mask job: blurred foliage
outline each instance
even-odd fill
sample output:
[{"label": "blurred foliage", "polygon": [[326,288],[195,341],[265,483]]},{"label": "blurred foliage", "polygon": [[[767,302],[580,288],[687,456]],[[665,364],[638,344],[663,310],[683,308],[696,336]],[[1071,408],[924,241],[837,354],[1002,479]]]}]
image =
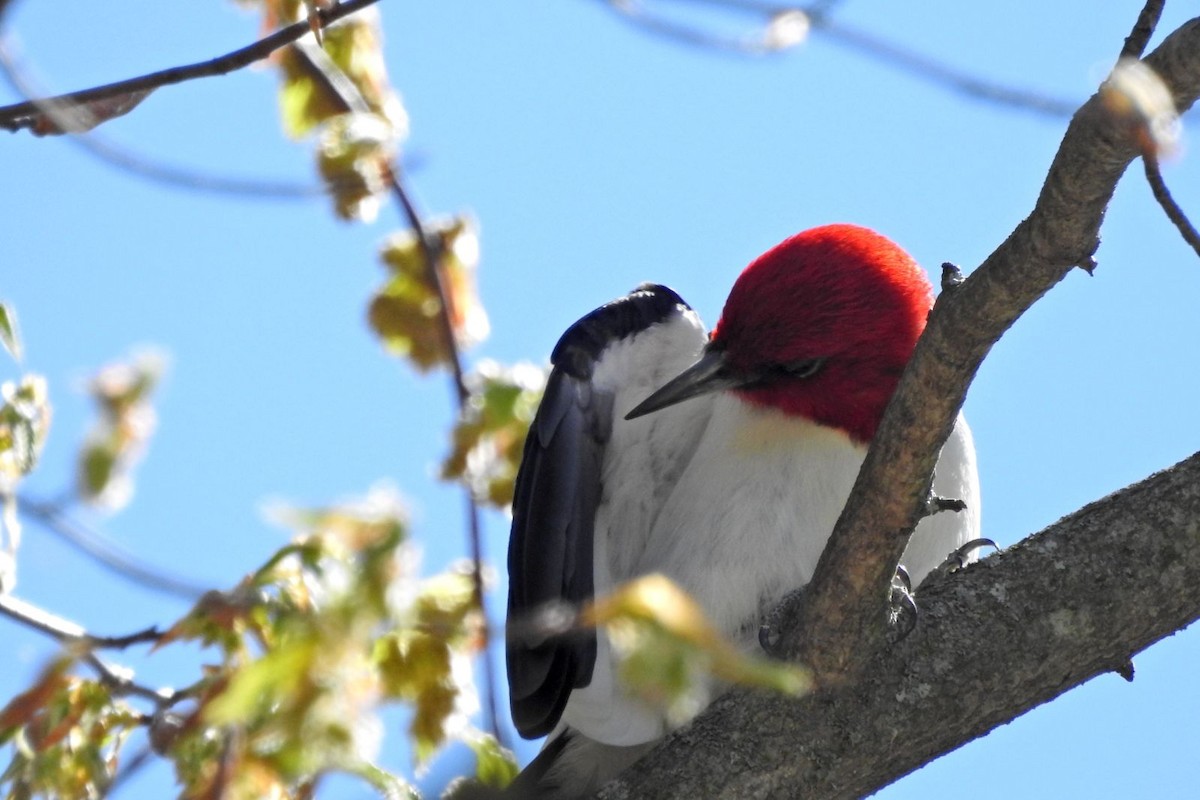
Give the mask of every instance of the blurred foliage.
[{"label": "blurred foliage", "polygon": [[[380,196],[388,187],[391,165],[408,131],[407,111],[388,80],[378,8],[365,8],[322,29],[315,40],[306,39],[277,52],[271,59],[281,73],[280,110],[285,135],[297,140],[314,133],[318,134],[317,168],[330,191],[338,217],[349,220],[373,220],[378,212]],[[253,0],[241,4],[259,7],[263,17],[263,28],[269,30],[307,18],[318,33],[313,9],[333,5],[325,0]]]},{"label": "blurred foliage", "polygon": [[0,710],[0,743],[12,745],[12,759],[0,782],[5,797],[102,797],[115,776],[122,744],[131,731],[146,726],[154,752],[173,762],[182,798],[310,798],[321,776],[335,771],[361,778],[386,797],[417,797],[409,782],[374,765],[385,733],[377,713],[384,704],[398,700],[414,709],[409,733],[418,768],[450,741],[460,741],[476,752],[481,782],[498,787],[517,771],[513,756],[469,722],[478,708],[470,662],[484,645],[484,629],[468,571],[458,569],[421,581],[403,506],[395,490],[380,485],[363,498],[316,510],[276,506],[272,517],[294,531],[294,540],[228,592],[209,592],[155,643],[155,650],[185,641],[198,642],[216,656],[184,690],[137,695],[154,707],[143,713],[119,696],[129,688],[77,677],[77,648],[51,664],[34,685]]},{"label": "blurred foliage", "polygon": [[0,712],[0,745],[12,744],[13,758],[0,777],[0,787],[10,799],[40,796],[59,798],[93,798],[105,795],[115,773],[118,752],[126,737],[141,724],[141,715],[127,704],[113,697],[109,689],[98,681],[82,679],[68,673],[73,659],[66,655],[49,665],[30,689],[14,698]]},{"label": "blurred foliage", "polygon": [[40,375],[27,374],[18,381],[5,381],[0,387],[0,493],[12,493],[20,478],[34,469],[40,455],[48,431],[52,413],[45,380]]},{"label": "blurred foliage", "polygon": [[[409,358],[420,371],[448,363],[451,358],[439,319],[442,309],[437,289],[431,282],[424,249],[416,234],[410,231],[391,235],[384,245],[379,256],[389,272],[388,279],[372,299],[368,311],[368,322],[390,353]],[[458,348],[468,347],[488,336],[489,322],[476,292],[475,273],[479,258],[479,245],[476,224],[468,215],[433,221],[427,224],[430,245],[437,257],[442,287],[446,295],[448,314]]]},{"label": "blurred foliage", "polygon": [[149,401],[165,370],[167,361],[163,353],[147,350],[135,354],[127,360],[107,365],[88,381],[87,388],[97,407],[98,418],[87,436],[79,457],[76,486],[80,497],[85,501],[108,510],[118,510],[128,503],[133,493],[133,469],[142,458],[147,444],[157,425],[157,416]]},{"label": "blurred foliage", "polygon": [[626,689],[653,706],[664,710],[673,724],[684,724],[707,704],[711,691],[710,676],[722,681],[761,687],[796,696],[806,693],[812,685],[810,673],[800,666],[751,655],[741,651],[712,625],[697,602],[669,579],[660,574],[650,574],[621,585],[610,594],[597,599],[580,614],[584,624],[605,626],[619,659],[619,671]]},{"label": "blurred foliage", "polygon": [[23,355],[23,351],[15,309],[6,303],[0,301],[0,346],[4,347],[15,360],[20,361]]},{"label": "blurred foliage", "polygon": [[322,128],[317,149],[318,171],[329,186],[337,187],[332,194],[335,212],[342,219],[371,221],[377,216],[380,196],[388,187],[388,165],[394,154],[394,145],[387,123],[378,115],[363,113],[348,113],[331,118]]},{"label": "blurred foliage", "polygon": [[[322,50],[339,72],[350,80],[369,112],[379,116],[390,126],[397,141],[407,136],[408,118],[399,97],[390,86],[382,50],[382,36],[377,9],[366,9],[339,21],[324,30]],[[280,51],[276,60],[283,76],[280,101],[285,133],[293,138],[302,138],[322,123],[347,111],[346,102],[329,85],[328,76],[297,48],[290,47]]]},{"label": "blurred foliage", "polygon": [[449,480],[460,480],[468,487],[476,501],[504,509],[512,504],[515,481],[523,453],[526,435],[544,390],[546,375],[544,370],[527,363],[505,368],[493,361],[482,361],[468,379],[469,399],[462,409],[453,433],[452,449],[441,466],[441,478]]},{"label": "blurred foliage", "polygon": [[[0,593],[11,591],[16,587],[17,553],[20,543],[21,529],[17,512],[16,493],[21,479],[36,467],[48,432],[52,414],[45,378],[35,374],[26,374],[15,380],[7,380],[0,384]],[[9,306],[0,304],[0,339],[11,355],[19,359],[22,347],[14,310]]]}]

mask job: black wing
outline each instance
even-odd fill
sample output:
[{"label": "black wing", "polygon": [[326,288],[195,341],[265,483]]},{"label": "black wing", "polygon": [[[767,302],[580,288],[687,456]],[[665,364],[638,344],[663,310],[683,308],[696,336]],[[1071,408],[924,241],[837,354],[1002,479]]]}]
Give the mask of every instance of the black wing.
[{"label": "black wing", "polygon": [[[592,598],[594,517],[601,494],[601,469],[613,422],[612,395],[592,385],[594,368],[608,346],[663,321],[689,306],[672,290],[659,285],[643,284],[627,296],[598,308],[568,328],[550,356],[553,366],[541,404],[526,439],[522,464],[516,482],[508,560],[510,578],[508,612],[509,621],[523,620],[545,604],[565,601],[576,606]],[[590,684],[596,653],[595,632],[535,641],[511,636],[506,646],[512,716],[519,733],[528,738],[546,735],[556,726],[572,690]]]}]

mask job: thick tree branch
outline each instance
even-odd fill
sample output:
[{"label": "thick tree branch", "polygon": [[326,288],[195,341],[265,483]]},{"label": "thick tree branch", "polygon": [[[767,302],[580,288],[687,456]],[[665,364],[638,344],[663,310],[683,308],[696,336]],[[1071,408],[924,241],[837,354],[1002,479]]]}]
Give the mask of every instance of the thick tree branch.
[{"label": "thick tree branch", "polygon": [[[53,107],[78,106],[106,99],[151,91],[156,88],[198,78],[222,75],[235,71],[269,56],[276,50],[298,40],[310,31],[310,23],[306,20],[285,27],[250,45],[211,60],[166,69],[145,75],[67,94],[0,107],[0,128],[15,131],[31,125],[46,104]],[[373,4],[379,0],[346,0],[329,8],[316,11],[322,27]]]},{"label": "thick tree branch", "polygon": [[1130,656],[1200,617],[1200,457],[1199,453],[1172,468],[1088,506],[1037,535],[954,575],[929,581],[917,592],[921,613],[913,633],[875,658],[858,679],[799,700],[738,689],[719,700],[697,722],[678,733],[600,792],[606,800],[625,798],[853,798],[871,793],[950,750],[1096,676],[1112,670],[1129,678]]},{"label": "thick tree branch", "polygon": [[[1140,152],[1121,124],[1110,115],[1096,95],[1074,114],[1033,211],[963,284],[939,298],[927,328],[889,406],[846,507],[794,619],[798,624],[784,623],[783,647],[814,668],[823,683],[840,681],[868,661],[872,648],[884,640],[885,608],[892,574],[926,499],[937,454],[948,435],[975,372],[991,347],[1019,316],[1077,265],[1090,265],[1106,207],[1125,168]],[[1146,61],[1167,84],[1180,111],[1189,108],[1200,93],[1200,19],[1194,19],[1172,34]]]}]

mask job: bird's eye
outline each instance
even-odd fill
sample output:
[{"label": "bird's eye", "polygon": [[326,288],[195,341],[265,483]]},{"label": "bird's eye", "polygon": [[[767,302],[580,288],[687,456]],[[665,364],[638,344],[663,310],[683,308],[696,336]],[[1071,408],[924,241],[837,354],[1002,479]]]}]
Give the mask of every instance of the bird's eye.
[{"label": "bird's eye", "polygon": [[781,365],[783,372],[792,377],[797,378],[808,378],[818,372],[825,362],[825,358],[811,358],[796,361]]}]

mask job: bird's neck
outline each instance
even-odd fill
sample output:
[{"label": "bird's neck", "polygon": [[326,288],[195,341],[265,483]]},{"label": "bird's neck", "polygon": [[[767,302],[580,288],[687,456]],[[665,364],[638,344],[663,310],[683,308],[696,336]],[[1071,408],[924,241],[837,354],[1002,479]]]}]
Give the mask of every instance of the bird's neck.
[{"label": "bird's neck", "polygon": [[832,367],[801,384],[782,383],[732,390],[735,396],[747,405],[776,412],[801,427],[807,422],[842,434],[858,445],[865,447],[873,437],[892,393],[898,381],[900,370],[880,370],[877,378],[869,381],[857,379],[842,369]]},{"label": "bird's neck", "polygon": [[807,416],[747,397],[742,392],[729,392],[724,401],[715,404],[713,416],[725,418],[717,424],[729,430],[737,448],[748,453],[778,452],[793,453],[816,447],[865,453],[865,446],[843,429],[816,421]]}]

